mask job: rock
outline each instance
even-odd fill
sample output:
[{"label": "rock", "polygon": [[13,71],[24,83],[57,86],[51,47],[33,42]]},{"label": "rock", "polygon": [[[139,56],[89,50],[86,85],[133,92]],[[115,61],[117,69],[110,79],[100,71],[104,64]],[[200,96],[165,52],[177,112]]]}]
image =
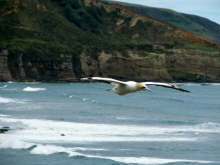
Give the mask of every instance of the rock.
[{"label": "rock", "polygon": [[2,134],[10,130],[10,127],[4,127],[0,128],[0,134]]},{"label": "rock", "polygon": [[12,78],[11,74],[9,70],[8,63],[8,51],[7,49],[3,49],[1,50],[0,51],[0,81],[7,81],[12,80]]}]

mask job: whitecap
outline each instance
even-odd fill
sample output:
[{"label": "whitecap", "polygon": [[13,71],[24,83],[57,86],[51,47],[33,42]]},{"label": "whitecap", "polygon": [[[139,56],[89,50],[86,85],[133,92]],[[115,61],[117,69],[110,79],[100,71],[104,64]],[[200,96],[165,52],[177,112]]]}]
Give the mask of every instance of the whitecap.
[{"label": "whitecap", "polygon": [[3,103],[4,104],[17,102],[15,100],[10,98],[0,97],[0,104]]},{"label": "whitecap", "polygon": [[[0,146],[1,148],[6,139],[9,141],[6,146],[14,148],[24,145],[25,149],[25,142],[29,142],[32,144],[30,145],[42,143],[47,144],[60,144],[67,143],[65,144],[80,143],[113,142],[191,142],[203,140],[203,134],[194,134],[197,133],[220,133],[219,123],[211,123],[211,122],[188,126],[174,126],[170,127],[158,126],[149,126],[127,125],[100,124],[70,122],[60,121],[43,120],[35,119],[17,119],[4,116],[6,117],[0,117],[0,122],[16,123],[17,122],[23,127],[17,131],[12,131],[8,134],[0,136]],[[81,148],[71,148],[72,151],[79,151]],[[16,139],[17,143],[9,143]],[[46,153],[54,153],[51,151],[43,151]],[[32,153],[36,153],[38,152],[37,148]],[[59,149],[51,147],[54,151]]]},{"label": "whitecap", "polygon": [[65,152],[65,153],[70,154],[72,155],[72,151],[71,148],[67,148],[66,146],[66,148],[61,146],[51,145],[43,145],[37,144],[39,145],[35,145],[37,146],[33,148],[30,153],[33,154],[39,154],[48,155],[56,153]]},{"label": "whitecap", "polygon": [[125,163],[139,164],[150,165],[163,164],[179,162],[192,163],[202,163],[206,164],[213,163],[217,163],[212,161],[199,160],[195,160],[181,159],[169,159],[161,158],[145,157],[109,157],[99,156],[99,158],[109,159],[120,162]]},{"label": "whitecap", "polygon": [[0,136],[0,148],[22,149],[26,149],[30,150],[30,153],[33,154],[48,155],[58,153],[65,153],[69,155],[70,157],[75,156],[83,156],[93,158],[109,159],[115,161],[125,163],[146,164],[144,165],[159,164],[172,163],[177,162],[198,163],[216,163],[212,161],[197,160],[177,159],[166,159],[162,158],[144,157],[115,157],[107,156],[95,155],[83,154],[77,151],[81,150],[85,151],[92,150],[104,150],[106,149],[90,148],[84,148],[76,147],[74,148],[55,145],[42,144],[20,141],[19,139],[15,139],[8,134],[5,134]]},{"label": "whitecap", "polygon": [[[48,155],[56,153],[65,153],[69,155],[70,157],[75,156],[82,156],[90,158],[111,159],[109,160],[111,160],[124,163],[141,164],[147,165],[173,163],[177,162],[194,163],[202,163],[206,164],[211,163],[217,163],[213,161],[197,160],[179,159],[167,159],[163,158],[145,157],[117,157],[105,156],[97,155],[83,154],[75,151],[78,149],[76,148],[65,147],[53,145],[37,145],[29,152],[32,154],[41,154]],[[89,148],[84,148],[85,150],[89,150]]]},{"label": "whitecap", "polygon": [[6,115],[0,114],[0,117],[9,117],[9,115]]},{"label": "whitecap", "polygon": [[15,83],[13,81],[9,81],[6,83],[10,84]]},{"label": "whitecap", "polygon": [[119,116],[114,117],[118,120],[132,120],[132,118],[120,116]]},{"label": "whitecap", "polygon": [[43,91],[47,89],[45,88],[36,88],[30,87],[26,87],[22,90],[28,92],[32,92]]},{"label": "whitecap", "polygon": [[216,132],[220,132],[220,123],[210,122],[207,122],[203,123],[196,125],[197,128],[203,130],[211,130],[213,133],[213,131]]},{"label": "whitecap", "polygon": [[26,149],[30,150],[30,153],[33,154],[48,155],[58,153],[65,153],[69,155],[70,157],[75,156],[83,156],[91,158],[109,159],[115,161],[125,163],[131,163],[148,165],[155,164],[161,164],[178,162],[197,163],[217,163],[212,161],[198,160],[176,159],[152,158],[154,157],[115,157],[107,156],[95,155],[83,154],[79,152],[76,151],[79,150],[102,150],[104,149],[88,148],[81,148],[75,147],[77,148],[65,147],[56,145],[52,145],[33,143],[21,141],[17,139],[12,138],[9,134],[5,134],[0,136],[0,148],[22,149]]},{"label": "whitecap", "polygon": [[5,88],[8,86],[6,85],[2,85],[4,86],[0,86],[0,89]]},{"label": "whitecap", "polygon": [[88,98],[83,98],[82,101],[85,102],[89,100]]},{"label": "whitecap", "polygon": [[[93,150],[108,150],[103,148],[94,148],[72,147],[65,147],[59,145],[66,143],[66,144],[77,143],[77,142],[85,144],[87,142],[111,142],[130,141],[128,142],[137,141],[161,142],[165,141],[169,142],[176,141],[195,141],[199,140],[195,137],[184,135],[176,136],[176,132],[179,131],[187,132],[188,131],[201,131],[199,132],[213,131],[219,127],[219,123],[211,123],[211,122],[188,126],[169,127],[155,126],[122,125],[104,124],[78,123],[74,122],[57,121],[33,119],[17,119],[5,116],[0,117],[0,122],[9,122],[13,123],[18,122],[22,125],[23,129],[10,131],[9,133],[3,134],[0,137],[0,148],[24,149],[28,149],[33,154],[44,154],[46,155],[63,152],[68,154],[70,156],[82,156],[99,158],[106,159],[110,159],[116,161],[126,163],[147,164],[160,164],[177,162],[200,163],[211,163],[211,161],[195,160],[173,159],[158,158],[146,157],[117,157],[94,155],[87,155],[80,153],[80,151]],[[62,133],[66,136],[61,136]],[[51,144],[57,144],[55,145],[49,145]]]},{"label": "whitecap", "polygon": [[[178,141],[194,141],[198,140],[197,137],[186,136],[182,136],[176,135],[176,131],[182,130],[182,129],[162,127],[152,127],[129,125],[123,125],[101,124],[77,123],[72,122],[56,121],[45,120],[31,119],[20,119],[4,118],[0,118],[1,121],[8,122],[20,122],[23,124],[28,126],[27,128],[15,133],[16,138],[20,138],[24,141],[41,142],[65,143],[80,142],[109,142],[132,141],[139,141],[160,142],[167,141],[165,142]],[[156,137],[151,135],[161,135]],[[65,134],[65,136],[60,136],[61,134]]]},{"label": "whitecap", "polygon": [[19,140],[15,139],[11,136],[9,135],[11,134],[1,134],[0,139],[1,140],[0,143],[0,148],[4,148],[4,149],[8,148],[13,149],[26,149],[34,145],[33,143],[29,143]]},{"label": "whitecap", "polygon": [[7,104],[11,103],[24,104],[27,100],[13,99],[12,98],[0,97],[0,104]]},{"label": "whitecap", "polygon": [[220,84],[220,83],[203,83],[200,85],[213,86],[219,86]]}]

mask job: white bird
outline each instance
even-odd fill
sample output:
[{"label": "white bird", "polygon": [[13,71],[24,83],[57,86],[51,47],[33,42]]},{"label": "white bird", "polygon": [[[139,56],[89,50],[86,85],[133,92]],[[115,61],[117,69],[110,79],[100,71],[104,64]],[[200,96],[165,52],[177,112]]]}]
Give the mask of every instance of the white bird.
[{"label": "white bird", "polygon": [[111,91],[119,95],[125,95],[129,93],[145,90],[147,90],[151,91],[148,87],[148,85],[152,85],[159,86],[167,88],[170,88],[184,92],[190,92],[190,91],[180,88],[177,87],[173,85],[167,83],[153,82],[144,82],[126,81],[128,82],[121,81],[114,79],[110,78],[94,77],[89,77],[85,78],[81,78],[80,80],[85,81],[98,81],[110,83],[114,85],[115,85],[115,87],[107,91]]}]

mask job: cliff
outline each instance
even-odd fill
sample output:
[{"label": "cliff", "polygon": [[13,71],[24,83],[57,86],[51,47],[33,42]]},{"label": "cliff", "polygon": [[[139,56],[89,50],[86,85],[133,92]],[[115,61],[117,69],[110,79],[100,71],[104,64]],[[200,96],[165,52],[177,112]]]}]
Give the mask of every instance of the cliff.
[{"label": "cliff", "polygon": [[5,7],[0,9],[0,32],[2,35],[0,37],[0,81],[7,81],[11,80],[20,81],[73,81],[80,77],[89,76],[101,76],[125,79],[169,81],[220,81],[220,50],[219,46],[198,36],[175,27],[171,25],[137,13],[123,6],[92,0],[86,0],[82,1],[78,0],[47,0],[43,1],[37,0],[3,0],[0,5]]}]

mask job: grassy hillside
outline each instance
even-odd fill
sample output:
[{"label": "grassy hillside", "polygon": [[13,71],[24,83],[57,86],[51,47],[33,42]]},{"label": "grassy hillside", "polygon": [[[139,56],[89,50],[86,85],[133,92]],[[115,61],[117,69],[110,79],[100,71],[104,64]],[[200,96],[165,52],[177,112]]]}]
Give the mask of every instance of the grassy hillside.
[{"label": "grassy hillside", "polygon": [[146,16],[150,16],[151,17],[171,24],[175,26],[186,30],[190,32],[192,32],[205,38],[213,42],[220,44],[220,25],[206,18],[201,17],[199,16],[181,13],[172,10],[160,8],[150,7],[138,5],[129,4],[125,3],[119,3],[126,6],[137,12]]},{"label": "grassy hillside", "polygon": [[[176,46],[181,46],[186,43],[171,36],[163,37],[165,33],[164,32],[170,33],[168,26],[158,26],[155,21],[147,22],[138,21],[136,25],[132,28],[129,28],[129,24],[131,20],[131,17],[123,17],[116,11],[107,12],[104,7],[98,7],[94,5],[87,7],[85,5],[81,0],[47,0],[43,1],[39,0],[2,0],[0,12],[1,17],[0,24],[0,46],[10,48],[11,51],[16,51],[33,54],[53,54],[56,52],[75,52],[83,50],[96,51],[104,50],[108,51],[115,50],[123,50],[127,48],[134,49],[143,49],[147,45],[156,43],[163,44],[171,44],[176,43]],[[131,40],[132,35],[138,32],[143,34],[137,39]],[[117,29],[115,25],[119,19],[124,20],[123,24]]]},{"label": "grassy hillside", "polygon": [[[68,76],[71,76],[73,70],[74,76],[78,77],[85,75],[101,74],[99,60],[100,53],[103,52],[113,55],[117,52],[125,58],[133,59],[133,54],[137,54],[140,58],[150,57],[156,57],[160,55],[169,55],[174,54],[170,49],[198,50],[207,52],[218,52],[220,47],[200,37],[170,25],[132,11],[120,5],[110,4],[94,0],[2,0],[0,2],[0,56],[1,50],[5,49],[9,52],[7,56],[9,70],[13,79],[35,79],[39,80],[44,79],[56,79],[60,74],[65,75],[68,70]],[[86,70],[93,65],[91,61],[95,61],[94,64],[98,63],[94,73]],[[82,55],[82,54],[90,59],[89,63]],[[113,67],[118,64],[112,63]],[[86,66],[84,69],[81,65]]]}]

